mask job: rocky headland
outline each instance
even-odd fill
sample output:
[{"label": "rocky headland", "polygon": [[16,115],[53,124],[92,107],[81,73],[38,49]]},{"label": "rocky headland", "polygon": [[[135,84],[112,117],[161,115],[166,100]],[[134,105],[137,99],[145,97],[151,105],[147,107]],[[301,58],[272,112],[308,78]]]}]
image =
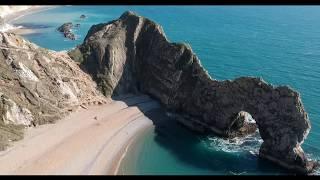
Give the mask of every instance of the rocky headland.
[{"label": "rocky headland", "polygon": [[[207,134],[213,133],[228,138],[247,135],[254,132],[258,127],[263,143],[258,154],[262,158],[267,159],[281,166],[299,173],[309,173],[316,167],[317,163],[308,160],[301,146],[311,127],[308,116],[304,109],[299,93],[287,86],[276,87],[259,78],[251,77],[242,77],[232,80],[219,81],[209,76],[207,72],[201,65],[200,61],[188,44],[180,43],[172,43],[167,39],[161,26],[155,22],[131,12],[126,12],[118,19],[113,21],[92,26],[82,44],[68,54],[81,64],[81,68],[92,76],[101,92],[107,97],[130,93],[143,93],[148,94],[160,102],[166,109],[172,113],[174,118],[192,130]],[[254,120],[250,119],[250,114]]]},{"label": "rocky headland", "polygon": [[20,140],[23,136],[23,131],[24,127],[41,125],[47,123],[52,123],[64,117],[81,105],[94,104],[102,104],[106,102],[104,97],[100,92],[96,90],[96,85],[89,75],[88,75],[81,70],[76,62],[72,61],[66,53],[51,51],[37,46],[17,35],[9,33],[0,33],[0,127],[0,149],[3,150],[9,145],[11,141]]}]

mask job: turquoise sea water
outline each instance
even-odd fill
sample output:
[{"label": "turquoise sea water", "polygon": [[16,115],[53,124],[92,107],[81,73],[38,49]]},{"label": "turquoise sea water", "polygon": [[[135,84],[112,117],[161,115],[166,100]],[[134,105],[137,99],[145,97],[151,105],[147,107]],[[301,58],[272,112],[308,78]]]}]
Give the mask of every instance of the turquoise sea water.
[{"label": "turquoise sea water", "polygon": [[[302,100],[311,120],[312,128],[310,133],[303,145],[304,150],[311,158],[320,160],[320,52],[320,6],[189,6],[63,6],[20,18],[14,23],[35,27],[41,27],[38,33],[24,36],[29,40],[43,47],[56,50],[67,50],[81,43],[91,25],[116,19],[126,10],[132,10],[161,24],[167,36],[171,41],[186,42],[190,44],[204,66],[212,77],[219,80],[230,79],[240,76],[258,76],[275,85],[286,84],[301,92]],[[154,130],[150,130],[144,134],[133,148],[129,149],[128,154],[121,166],[121,173],[148,174],[280,174],[286,172],[271,164],[260,160],[251,153],[259,149],[259,136],[240,139],[230,142],[212,137],[201,137],[190,132],[175,123],[170,122],[170,128],[164,133],[158,133]],[[75,41],[65,40],[62,35],[54,30],[61,24],[69,21],[82,24],[75,32],[79,39]],[[83,13],[89,17],[83,21],[78,17]]]}]

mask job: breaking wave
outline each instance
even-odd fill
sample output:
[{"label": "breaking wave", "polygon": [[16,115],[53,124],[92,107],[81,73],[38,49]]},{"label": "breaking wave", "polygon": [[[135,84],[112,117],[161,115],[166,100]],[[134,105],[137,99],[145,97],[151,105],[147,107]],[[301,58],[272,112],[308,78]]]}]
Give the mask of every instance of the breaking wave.
[{"label": "breaking wave", "polygon": [[314,173],[311,174],[313,175],[320,175],[320,168],[317,168]]},{"label": "breaking wave", "polygon": [[260,147],[263,141],[260,136],[258,129],[254,134],[249,135],[245,137],[236,137],[232,139],[226,139],[219,137],[214,136],[212,137],[208,137],[203,141],[208,147],[210,149],[217,151],[222,151],[232,153],[248,152],[254,155],[257,155]]},{"label": "breaking wave", "polygon": [[10,30],[23,28],[23,26],[16,26],[9,24],[6,23],[0,26],[0,32],[5,32]]},{"label": "breaking wave", "polygon": [[[310,154],[311,153],[305,153],[307,158],[310,160],[311,160],[315,161],[320,162],[320,156],[315,155],[314,153]],[[310,174],[313,175],[320,175],[320,168],[318,168],[320,167],[316,168],[314,172]]]}]

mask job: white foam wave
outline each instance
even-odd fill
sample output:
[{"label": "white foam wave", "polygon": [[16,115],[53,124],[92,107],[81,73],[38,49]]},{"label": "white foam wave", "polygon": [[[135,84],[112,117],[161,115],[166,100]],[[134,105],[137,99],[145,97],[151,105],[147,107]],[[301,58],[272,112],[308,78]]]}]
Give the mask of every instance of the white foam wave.
[{"label": "white foam wave", "polygon": [[317,168],[314,173],[311,174],[313,175],[320,175],[320,168]]},{"label": "white foam wave", "polygon": [[6,24],[0,26],[0,32],[6,32],[10,30],[23,28],[23,26],[16,26],[9,24],[6,23]]},{"label": "white foam wave", "polygon": [[252,154],[253,155],[257,155],[260,147],[263,141],[260,136],[258,131],[255,133],[246,137],[242,137],[242,138],[237,137],[232,139],[225,139],[218,137],[209,137],[204,141],[210,149],[217,151],[222,151],[231,153],[248,152]]},{"label": "white foam wave", "polygon": [[[311,153],[305,153],[307,158],[310,160],[311,160],[315,161],[320,162],[320,156],[316,155],[314,154],[316,153],[309,154]],[[317,168],[316,169],[312,174],[313,175],[320,175],[320,168],[319,167]]]}]

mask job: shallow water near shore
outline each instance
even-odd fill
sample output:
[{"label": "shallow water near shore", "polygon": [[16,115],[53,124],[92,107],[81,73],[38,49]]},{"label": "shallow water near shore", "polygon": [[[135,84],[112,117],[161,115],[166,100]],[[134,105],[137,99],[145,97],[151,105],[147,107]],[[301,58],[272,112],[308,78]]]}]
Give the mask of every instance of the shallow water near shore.
[{"label": "shallow water near shore", "polygon": [[[275,85],[286,84],[300,92],[305,108],[309,115],[312,126],[310,133],[303,145],[304,150],[311,159],[320,160],[320,105],[319,101],[320,93],[320,35],[320,7],[299,6],[263,6],[183,6],[177,7],[171,6],[62,6],[56,8],[25,16],[14,21],[15,25],[26,26],[37,29],[37,34],[23,35],[29,40],[43,47],[55,50],[68,50],[81,43],[92,25],[116,19],[126,10],[132,10],[161,24],[167,36],[173,42],[188,42],[211,76],[217,80],[232,79],[241,76],[258,76]],[[245,139],[237,139],[229,141],[214,137],[202,137],[187,130],[174,122],[167,121],[171,128],[157,130],[151,129],[130,148],[120,168],[122,173],[127,174],[282,174],[289,173],[276,166],[260,160],[254,155],[262,142],[258,135]],[[54,29],[66,22],[80,23],[80,28],[73,30],[78,38],[75,42],[68,40]],[[82,13],[88,17],[83,20],[79,18]]]}]

